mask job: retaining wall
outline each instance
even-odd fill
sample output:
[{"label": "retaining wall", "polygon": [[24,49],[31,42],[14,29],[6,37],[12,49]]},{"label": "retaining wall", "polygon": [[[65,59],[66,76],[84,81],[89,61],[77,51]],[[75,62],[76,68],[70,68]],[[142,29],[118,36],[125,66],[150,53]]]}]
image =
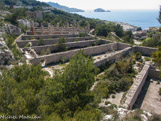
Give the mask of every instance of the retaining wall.
[{"label": "retaining wall", "polygon": [[138,95],[139,95],[142,88],[145,82],[148,75],[148,74],[150,67],[150,62],[145,62],[145,64],[143,68],[139,74],[138,74],[134,80],[134,82],[126,95],[124,99],[125,100],[123,106],[126,108],[131,110],[137,99]]},{"label": "retaining wall", "polygon": [[[39,46],[40,42],[39,44],[39,40],[19,40],[21,41],[16,41],[17,45],[21,48],[24,48],[30,41],[32,44],[32,46]],[[87,40],[91,40],[94,38],[90,37],[68,37],[70,38],[65,38],[65,42],[67,43],[68,42],[74,42],[76,40],[80,41]],[[56,39],[44,39],[43,44],[43,45],[56,44],[58,41],[59,43],[59,38],[54,38]]]},{"label": "retaining wall", "polygon": [[141,55],[147,56],[151,56],[153,52],[154,53],[157,49],[157,48],[146,47],[140,46],[134,46],[134,48],[135,52],[139,52],[143,54]]},{"label": "retaining wall", "polygon": [[79,50],[83,50],[86,55],[95,55],[104,53],[108,51],[118,50],[117,49],[117,43],[113,43],[109,44],[101,45],[99,46],[89,47],[81,49],[77,49],[69,51],[57,53],[47,55],[43,56],[38,56],[40,57],[30,60],[30,62],[35,65],[36,65],[44,61],[46,62],[46,65],[52,63],[56,63],[62,60],[62,59],[67,60],[71,59]]},{"label": "retaining wall", "polygon": [[109,61],[116,61],[120,59],[126,55],[132,52],[133,52],[133,48],[129,47],[126,48],[122,50],[117,51],[109,53],[110,54],[105,54],[103,58],[97,60],[96,59],[94,63],[96,67],[99,67],[104,65]]},{"label": "retaining wall", "polygon": [[49,39],[54,38],[67,37],[78,37],[78,34],[61,34],[57,35],[55,34],[53,35],[26,35],[22,36],[21,40],[22,38],[22,40],[33,39],[33,38],[36,39],[41,39],[39,38],[44,39]]},{"label": "retaining wall", "polygon": [[[98,45],[101,44],[106,44],[106,41],[101,40],[97,42],[96,40],[86,40],[86,41],[72,42],[67,43],[63,44],[69,49],[76,48],[82,48],[90,46],[92,46],[97,43]],[[45,50],[50,49],[50,50],[53,54],[54,51],[58,51],[56,46],[58,45],[55,44],[51,45],[37,46],[31,47],[31,49],[34,49],[37,54],[40,54],[42,50]],[[29,48],[24,48],[24,50],[27,49]]]},{"label": "retaining wall", "polygon": [[131,45],[124,43],[122,43],[118,42],[117,45],[118,43],[117,49],[120,50],[124,49],[128,47],[131,47]]}]

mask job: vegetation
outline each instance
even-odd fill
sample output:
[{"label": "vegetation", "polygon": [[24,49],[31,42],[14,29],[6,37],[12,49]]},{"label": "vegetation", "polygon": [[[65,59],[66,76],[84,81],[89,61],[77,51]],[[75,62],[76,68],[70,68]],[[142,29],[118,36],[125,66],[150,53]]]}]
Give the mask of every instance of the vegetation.
[{"label": "vegetation", "polygon": [[89,105],[93,100],[94,96],[91,91],[88,91],[94,82],[94,77],[96,73],[96,70],[92,59],[85,57],[82,51],[81,51],[71,59],[70,63],[66,66],[63,72],[57,72],[53,78],[47,78],[48,74],[42,70],[40,65],[38,66],[27,65],[25,64],[21,66],[16,66],[9,70],[3,72],[0,78],[0,106],[1,106],[0,110],[0,114],[17,115],[23,115],[40,116],[42,121],[57,120],[61,121],[62,120],[77,120],[81,121],[92,120],[99,121],[101,117],[101,112],[97,109]]},{"label": "vegetation", "polygon": [[159,67],[161,67],[161,47],[158,47],[158,50],[154,53],[152,54],[153,60],[158,66]]},{"label": "vegetation", "polygon": [[[98,79],[99,81],[97,85],[94,90],[95,96],[95,101],[98,102],[99,102],[101,98],[104,98],[109,97],[110,94],[121,91],[127,91],[133,82],[133,77],[135,73],[135,72],[132,65],[133,65],[133,62],[131,58],[127,57],[128,58],[119,61],[113,64],[108,68],[106,69],[104,74]],[[113,97],[114,99],[114,96]]]},{"label": "vegetation", "polygon": [[12,10],[12,14],[7,14],[9,15],[5,16],[5,21],[12,23],[10,24],[18,25],[18,24],[17,20],[23,18],[27,17],[26,16],[26,9],[22,8],[18,8],[20,9],[14,9]]},{"label": "vegetation", "polygon": [[54,51],[59,52],[67,50],[67,48],[65,44],[66,43],[65,38],[61,37],[63,38],[59,38],[59,40],[56,44],[56,45],[53,46],[56,48],[56,50]]},{"label": "vegetation", "polygon": [[[49,5],[43,2],[40,2],[36,0],[3,0],[1,1],[7,5],[18,5],[31,6],[39,6],[48,7]],[[19,4],[20,3],[22,4]]]},{"label": "vegetation", "polygon": [[154,47],[161,46],[161,36],[160,35],[161,33],[156,33],[156,34],[152,36],[151,34],[151,38],[149,38],[143,41],[143,46],[152,47]]},{"label": "vegetation", "polygon": [[104,24],[99,24],[96,26],[95,33],[97,36],[102,36],[107,37],[111,32],[115,32],[115,34],[119,37],[123,39],[123,43],[124,42],[128,43],[133,44],[132,33],[131,31],[127,31],[127,32],[122,30],[124,29],[119,25],[118,24],[116,25],[113,23],[102,23]]},{"label": "vegetation", "polygon": [[38,41],[38,45],[44,45],[44,41],[41,37]]},{"label": "vegetation", "polygon": [[9,47],[13,54],[16,60],[22,60],[22,54],[17,48],[17,47],[15,43],[16,36],[14,35],[6,35],[8,34],[4,35],[5,41],[8,47]]},{"label": "vegetation", "polygon": [[159,90],[159,95],[161,95],[161,87]]}]

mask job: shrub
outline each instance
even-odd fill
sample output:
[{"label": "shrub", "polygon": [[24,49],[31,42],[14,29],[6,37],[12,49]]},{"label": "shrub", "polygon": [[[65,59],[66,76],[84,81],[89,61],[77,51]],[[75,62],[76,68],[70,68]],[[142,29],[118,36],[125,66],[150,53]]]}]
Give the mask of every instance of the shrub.
[{"label": "shrub", "polygon": [[46,53],[46,54],[50,54],[51,52],[50,48],[47,48]]},{"label": "shrub", "polygon": [[159,81],[158,79],[157,84],[160,84],[160,80]]},{"label": "shrub", "polygon": [[46,53],[45,49],[42,49],[40,53],[40,55],[46,55]]},{"label": "shrub", "polygon": [[41,37],[38,41],[39,46],[40,45],[44,45],[44,41]]},{"label": "shrub", "polygon": [[78,42],[78,39],[74,39],[74,42]]},{"label": "shrub", "polygon": [[159,90],[159,95],[161,95],[161,87]]},{"label": "shrub", "polygon": [[138,62],[141,58],[142,56],[142,54],[140,52],[136,52],[135,57]]},{"label": "shrub", "polygon": [[105,101],[105,105],[111,104],[111,102],[109,101]]},{"label": "shrub", "polygon": [[149,57],[145,57],[145,61],[150,61],[151,59]]},{"label": "shrub", "polygon": [[88,35],[85,33],[79,33],[79,37],[86,37]]},{"label": "shrub", "polygon": [[115,95],[112,95],[112,98],[115,98]]}]

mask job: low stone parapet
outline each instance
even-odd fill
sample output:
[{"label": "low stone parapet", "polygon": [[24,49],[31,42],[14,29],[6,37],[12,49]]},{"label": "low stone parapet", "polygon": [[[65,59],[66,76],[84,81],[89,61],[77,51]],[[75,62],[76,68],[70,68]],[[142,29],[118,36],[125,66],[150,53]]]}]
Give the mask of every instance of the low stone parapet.
[{"label": "low stone parapet", "polygon": [[138,95],[139,95],[142,88],[147,78],[150,67],[150,62],[145,62],[145,64],[141,71],[134,79],[134,81],[131,87],[126,95],[123,100],[123,104],[122,106],[126,108],[131,110],[133,106],[137,99]]}]

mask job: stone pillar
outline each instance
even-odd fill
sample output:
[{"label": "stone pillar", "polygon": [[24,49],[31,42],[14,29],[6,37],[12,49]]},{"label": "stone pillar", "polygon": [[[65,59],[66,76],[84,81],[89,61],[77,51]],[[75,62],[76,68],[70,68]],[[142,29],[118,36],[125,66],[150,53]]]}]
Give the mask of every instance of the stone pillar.
[{"label": "stone pillar", "polygon": [[51,26],[49,22],[48,25],[48,34],[50,34]]},{"label": "stone pillar", "polygon": [[34,27],[32,25],[32,35],[34,35]]},{"label": "stone pillar", "polygon": [[88,29],[87,27],[89,33],[90,29],[90,24],[88,22]]},{"label": "stone pillar", "polygon": [[69,23],[67,23],[67,29],[69,29]]},{"label": "stone pillar", "polygon": [[41,34],[43,34],[44,30],[44,28],[42,24],[41,25]]},{"label": "stone pillar", "polygon": [[77,27],[77,32],[80,32],[80,26],[78,22]]},{"label": "stone pillar", "polygon": [[59,27],[59,23],[58,22],[56,28],[59,29],[60,25]]},{"label": "stone pillar", "polygon": [[75,27],[73,25],[73,34],[75,34]]},{"label": "stone pillar", "polygon": [[63,34],[63,27],[61,27],[61,34]]},{"label": "stone pillar", "polygon": [[50,34],[53,34],[54,30],[54,28],[52,24],[50,27]]}]

